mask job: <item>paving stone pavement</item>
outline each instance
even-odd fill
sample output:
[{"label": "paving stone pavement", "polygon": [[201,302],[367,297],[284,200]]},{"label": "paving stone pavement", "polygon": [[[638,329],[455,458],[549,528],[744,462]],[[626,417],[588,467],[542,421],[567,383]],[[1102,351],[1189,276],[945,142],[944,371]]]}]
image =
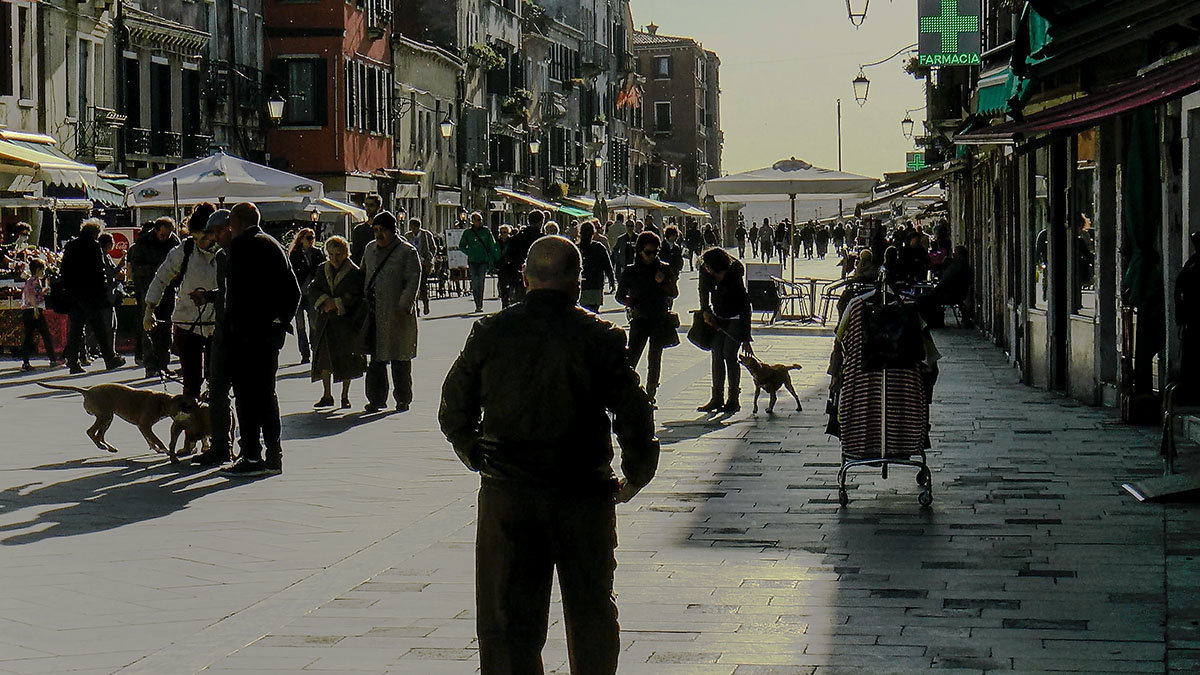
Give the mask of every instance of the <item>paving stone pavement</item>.
[{"label": "paving stone pavement", "polygon": [[[951,671],[1195,672],[1200,665],[1195,591],[1197,518],[1188,507],[1139,505],[1119,489],[1120,482],[1159,473],[1156,435],[1119,424],[1108,410],[1089,408],[1019,385],[1003,354],[974,334],[949,329],[937,335],[945,356],[932,412],[934,505],[921,509],[912,470],[852,472],[849,506],[837,505],[838,445],[823,433],[829,337],[762,331],[755,349],[767,361],[805,364],[795,377],[804,412],[782,398],[774,415],[743,413],[711,419],[693,410],[708,395],[708,360],[687,344],[666,352],[658,418],[664,451],[657,479],[631,503],[620,507],[617,589],[623,631],[621,673],[798,673]],[[436,390],[469,325],[469,319],[448,313],[421,324],[426,348],[417,364],[418,403],[405,415],[315,414],[306,409],[317,393],[299,368],[286,367],[281,385],[287,453],[284,476],[244,483],[175,467],[141,449],[131,428],[112,428],[122,453],[98,457],[84,442],[78,402],[0,370],[0,419],[8,437],[0,464],[0,673],[472,673],[479,667],[474,632],[473,555],[475,477],[462,468],[436,429]],[[545,654],[548,671],[568,672],[558,594]]]}]

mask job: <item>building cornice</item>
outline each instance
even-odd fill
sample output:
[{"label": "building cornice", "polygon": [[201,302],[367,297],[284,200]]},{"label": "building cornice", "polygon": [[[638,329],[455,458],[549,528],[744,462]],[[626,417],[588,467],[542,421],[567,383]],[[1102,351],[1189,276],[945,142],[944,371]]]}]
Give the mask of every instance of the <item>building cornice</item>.
[{"label": "building cornice", "polygon": [[206,54],[211,37],[210,33],[173,21],[169,20],[131,6],[124,6],[124,24],[128,33],[130,44],[137,47],[170,52],[186,57],[201,57]]}]

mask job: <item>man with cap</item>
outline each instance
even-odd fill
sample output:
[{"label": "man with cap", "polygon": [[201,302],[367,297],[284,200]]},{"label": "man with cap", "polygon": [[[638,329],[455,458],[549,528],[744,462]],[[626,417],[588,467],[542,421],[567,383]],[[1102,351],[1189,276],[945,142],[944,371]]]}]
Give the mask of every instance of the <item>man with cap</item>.
[{"label": "man with cap", "polygon": [[199,309],[211,304],[214,321],[208,364],[209,369],[208,398],[212,434],[209,449],[197,455],[193,462],[195,466],[208,467],[222,464],[231,460],[232,434],[232,419],[229,396],[231,388],[231,361],[224,328],[228,262],[227,251],[233,238],[229,209],[219,209],[209,216],[203,233],[215,242],[220,249],[216,255],[216,289],[202,292],[192,291],[188,294]]},{"label": "man with cap", "polygon": [[365,382],[367,403],[365,411],[378,412],[385,407],[389,393],[388,372],[390,367],[397,411],[404,412],[408,410],[413,398],[411,364],[416,355],[417,345],[416,305],[422,278],[421,262],[417,248],[398,235],[398,221],[392,213],[383,210],[373,220],[374,239],[365,248],[362,267],[365,279],[365,295],[369,313],[364,338],[364,348],[371,356]]}]

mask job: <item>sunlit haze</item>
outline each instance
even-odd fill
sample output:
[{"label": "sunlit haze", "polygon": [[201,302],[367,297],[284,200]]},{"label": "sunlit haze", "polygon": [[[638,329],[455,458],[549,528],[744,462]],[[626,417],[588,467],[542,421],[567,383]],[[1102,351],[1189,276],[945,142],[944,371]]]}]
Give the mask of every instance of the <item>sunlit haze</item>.
[{"label": "sunlit haze", "polygon": [[[860,64],[879,60],[916,41],[916,2],[871,2],[865,24],[857,30],[850,24],[843,0],[638,0],[633,4],[634,20],[640,30],[648,23],[658,24],[660,33],[692,37],[721,56],[722,125],[725,135],[723,171],[733,173],[768,166],[779,159],[794,156],[824,167],[837,168],[836,99],[842,98],[843,126],[843,166],[846,171],[875,176],[904,170],[905,153],[916,149],[902,134],[900,124],[906,110],[924,106],[923,83],[903,73],[904,56],[866,71],[871,83],[868,103],[861,109],[855,101],[851,84]],[[911,113],[920,131],[924,110]]]}]

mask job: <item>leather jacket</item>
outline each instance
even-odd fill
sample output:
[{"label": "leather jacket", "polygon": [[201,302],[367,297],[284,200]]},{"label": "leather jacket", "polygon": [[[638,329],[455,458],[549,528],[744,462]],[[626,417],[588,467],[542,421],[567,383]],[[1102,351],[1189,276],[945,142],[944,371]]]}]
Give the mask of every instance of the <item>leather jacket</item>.
[{"label": "leather jacket", "polygon": [[[613,454],[611,435],[614,429],[622,450],[622,471],[630,484],[641,488],[651,480],[657,468],[659,449],[650,402],[628,360],[625,334],[620,328],[577,306],[567,293],[548,290],[531,291],[524,302],[477,322],[444,382],[439,415],[440,427],[465,465],[491,479],[563,493],[612,491],[617,484],[611,466]],[[608,410],[615,416],[610,428]]]}]

